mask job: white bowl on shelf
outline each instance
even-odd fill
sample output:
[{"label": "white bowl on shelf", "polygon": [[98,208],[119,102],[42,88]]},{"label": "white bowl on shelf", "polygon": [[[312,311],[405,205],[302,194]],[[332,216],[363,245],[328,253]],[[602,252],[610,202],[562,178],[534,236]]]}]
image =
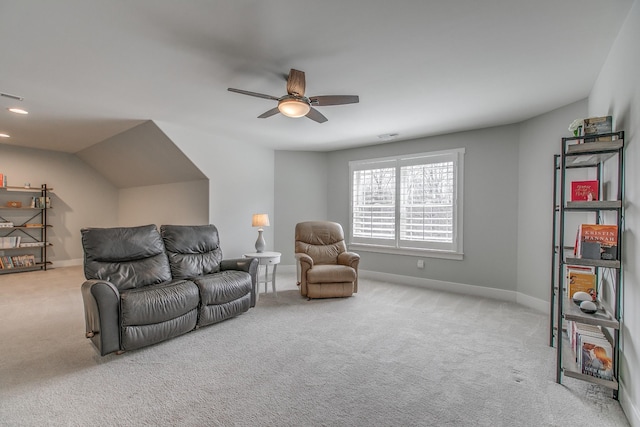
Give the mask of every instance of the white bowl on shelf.
[{"label": "white bowl on shelf", "polygon": [[574,303],[579,306],[582,302],[588,301],[592,301],[593,299],[591,295],[589,293],[581,291],[578,291],[573,294],[572,298]]},{"label": "white bowl on shelf", "polygon": [[591,301],[583,301],[579,306],[581,311],[588,314],[593,314],[597,312],[598,308],[597,304],[595,302]]}]

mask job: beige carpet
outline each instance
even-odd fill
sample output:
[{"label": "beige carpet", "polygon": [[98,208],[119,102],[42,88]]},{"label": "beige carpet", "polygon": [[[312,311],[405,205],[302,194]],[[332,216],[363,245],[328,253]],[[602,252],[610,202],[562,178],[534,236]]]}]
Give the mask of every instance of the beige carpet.
[{"label": "beige carpet", "polygon": [[562,386],[555,383],[554,349],[547,346],[547,316],[514,304],[462,296],[368,280],[361,281],[359,293],[352,298],[308,301],[298,295],[293,274],[278,275],[278,297],[262,293],[257,307],[236,318],[201,329],[165,343],[117,356],[99,357],[84,336],[84,322],[80,286],[83,280],[81,269],[76,267],[0,276],[0,426],[159,426],[584,426],[628,426],[618,403],[607,389],[567,378]]}]

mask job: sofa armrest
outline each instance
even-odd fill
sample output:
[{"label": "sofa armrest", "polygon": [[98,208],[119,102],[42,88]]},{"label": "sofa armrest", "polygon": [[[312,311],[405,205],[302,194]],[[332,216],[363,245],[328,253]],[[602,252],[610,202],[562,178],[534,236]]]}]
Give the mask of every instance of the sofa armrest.
[{"label": "sofa armrest", "polygon": [[119,313],[120,301],[120,294],[116,286],[109,282],[100,280],[88,280],[82,284],[81,290],[84,304],[86,331],[86,337],[90,339],[102,356],[117,351],[121,350],[120,339],[120,317]]},{"label": "sofa armrest", "polygon": [[220,268],[222,271],[227,270],[235,270],[244,271],[250,274],[252,283],[251,302],[249,307],[255,307],[256,302],[257,284],[257,279],[259,260],[256,258],[236,258],[234,259],[230,259],[222,260],[220,264]]}]

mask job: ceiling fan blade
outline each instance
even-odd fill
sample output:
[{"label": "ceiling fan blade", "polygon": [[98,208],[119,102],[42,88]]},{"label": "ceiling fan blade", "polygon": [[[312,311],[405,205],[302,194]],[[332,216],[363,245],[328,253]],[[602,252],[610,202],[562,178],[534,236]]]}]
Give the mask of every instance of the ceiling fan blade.
[{"label": "ceiling fan blade", "polygon": [[319,123],[323,123],[327,121],[328,119],[317,110],[313,108],[311,108],[309,112],[306,115],[306,117]]},{"label": "ceiling fan blade", "polygon": [[305,73],[299,70],[291,69],[287,81],[287,94],[292,95],[304,96],[306,83],[305,82]]},{"label": "ceiling fan blade", "polygon": [[232,88],[228,88],[228,91],[247,95],[266,99],[278,101],[279,99],[280,98],[276,97],[269,95],[254,92],[238,89]]},{"label": "ceiling fan blade", "polygon": [[278,107],[276,107],[274,108],[269,110],[257,117],[260,118],[267,118],[279,113],[279,111]]},{"label": "ceiling fan blade", "polygon": [[315,96],[308,98],[312,105],[317,106],[322,106],[339,105],[357,103],[359,102],[359,96],[355,95],[329,95],[327,96]]}]

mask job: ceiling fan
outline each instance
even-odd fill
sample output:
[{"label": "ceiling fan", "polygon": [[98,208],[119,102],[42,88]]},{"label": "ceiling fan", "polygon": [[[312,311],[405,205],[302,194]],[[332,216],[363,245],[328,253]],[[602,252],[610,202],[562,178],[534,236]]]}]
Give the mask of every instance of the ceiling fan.
[{"label": "ceiling fan", "polygon": [[291,69],[287,78],[287,95],[279,97],[238,89],[232,88],[228,88],[229,91],[247,95],[271,100],[278,101],[278,106],[262,114],[257,118],[267,118],[279,113],[281,113],[286,116],[295,118],[305,116],[319,123],[326,122],[328,119],[313,107],[318,106],[325,106],[349,104],[359,102],[359,97],[356,95],[335,95],[317,96],[305,97],[305,73],[295,69]]}]

